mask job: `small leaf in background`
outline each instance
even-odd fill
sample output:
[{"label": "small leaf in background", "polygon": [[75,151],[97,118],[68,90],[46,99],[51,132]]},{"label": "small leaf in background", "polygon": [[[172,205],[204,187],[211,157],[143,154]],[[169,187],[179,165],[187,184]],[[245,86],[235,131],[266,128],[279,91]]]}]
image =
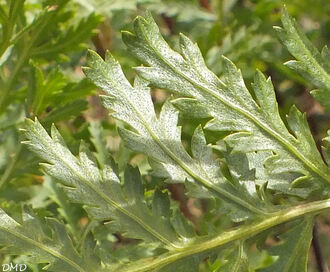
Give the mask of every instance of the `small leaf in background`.
[{"label": "small leaf in background", "polygon": [[280,239],[280,244],[275,246],[269,250],[270,255],[277,256],[278,258],[273,265],[263,269],[257,270],[261,272],[282,271],[290,271],[294,272],[307,271],[308,254],[312,238],[312,234],[313,224],[314,221],[312,217],[306,217],[305,219],[298,221],[295,225],[285,233],[279,237]]},{"label": "small leaf in background", "polygon": [[291,60],[285,63],[286,65],[295,70],[314,85],[319,88],[311,92],[314,98],[330,113],[330,102],[329,98],[330,94],[330,55],[328,47],[325,45],[320,53],[303,32],[293,18],[292,19],[284,7],[282,14],[282,20],[283,28],[278,27],[274,27],[279,37],[288,50],[297,60]]}]

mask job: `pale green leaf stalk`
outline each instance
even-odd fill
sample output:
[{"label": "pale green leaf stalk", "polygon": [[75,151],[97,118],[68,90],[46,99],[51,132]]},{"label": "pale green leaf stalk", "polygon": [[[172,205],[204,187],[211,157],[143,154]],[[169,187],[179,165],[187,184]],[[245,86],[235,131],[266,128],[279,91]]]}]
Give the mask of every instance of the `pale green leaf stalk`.
[{"label": "pale green leaf stalk", "polygon": [[282,20],[283,28],[279,27],[274,27],[280,39],[289,51],[297,60],[290,60],[284,64],[295,70],[319,89],[311,91],[314,98],[323,106],[325,110],[330,111],[330,55],[328,47],[324,46],[321,52],[316,48],[306,36],[293,18],[291,18],[285,7],[282,12]]},{"label": "pale green leaf stalk", "polygon": [[[213,250],[217,251],[226,245],[231,245],[232,241],[244,240],[272,227],[298,218],[305,215],[314,214],[323,210],[330,208],[330,200],[325,200],[321,201],[316,201],[277,212],[273,213],[267,218],[258,222],[237,228],[233,230],[223,232],[213,237],[203,237],[197,240],[192,244],[184,248],[171,251],[168,253],[163,254],[156,258],[149,258],[141,260],[119,268],[116,272],[137,272],[156,271],[162,267],[165,267],[179,261],[185,259],[189,261],[188,256],[194,257],[206,252],[210,252]],[[303,271],[305,272],[308,270],[293,270],[289,272],[299,272]]]}]

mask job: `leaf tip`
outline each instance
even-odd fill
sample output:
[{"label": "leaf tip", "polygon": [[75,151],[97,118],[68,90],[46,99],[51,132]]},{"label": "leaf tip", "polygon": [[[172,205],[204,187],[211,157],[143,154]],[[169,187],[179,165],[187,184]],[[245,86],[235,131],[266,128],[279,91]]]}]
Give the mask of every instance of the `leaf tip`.
[{"label": "leaf tip", "polygon": [[93,63],[96,62],[103,61],[103,60],[100,55],[96,52],[92,50],[88,49],[86,57],[87,58],[87,62],[89,66],[93,66]]},{"label": "leaf tip", "polygon": [[136,39],[136,35],[131,32],[124,30],[125,31],[121,31],[121,34],[123,42],[128,46],[130,45],[130,43]]}]

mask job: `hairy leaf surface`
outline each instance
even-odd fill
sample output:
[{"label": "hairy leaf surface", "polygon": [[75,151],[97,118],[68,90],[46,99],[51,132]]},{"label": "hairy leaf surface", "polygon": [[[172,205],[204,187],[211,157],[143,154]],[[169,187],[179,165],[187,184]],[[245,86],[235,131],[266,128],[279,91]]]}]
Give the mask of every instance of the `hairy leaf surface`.
[{"label": "hairy leaf surface", "polygon": [[300,28],[294,19],[290,17],[286,9],[284,7],[282,14],[282,20],[283,28],[278,27],[274,27],[280,39],[289,51],[297,60],[292,60],[284,63],[289,67],[295,70],[317,87],[319,88],[311,92],[314,98],[328,111],[330,111],[330,98],[329,100],[330,92],[330,53],[328,47],[324,46],[321,52],[314,46]]},{"label": "hairy leaf surface", "polygon": [[85,242],[85,247],[82,255],[77,252],[65,230],[65,226],[53,218],[48,218],[44,221],[35,216],[31,210],[26,208],[22,215],[22,223],[18,223],[0,208],[0,240],[1,252],[15,255],[19,254],[24,255],[29,255],[32,262],[39,263],[50,263],[43,268],[50,271],[76,271],[81,272],[98,271],[102,271],[100,262],[92,252],[94,248],[93,241],[88,238]]},{"label": "hairy leaf surface", "polygon": [[263,212],[258,205],[257,199],[248,196],[248,192],[243,185],[235,186],[223,177],[218,162],[213,159],[211,147],[207,145],[201,126],[196,129],[192,138],[192,157],[187,153],[181,142],[181,130],[177,126],[178,112],[169,101],[165,102],[160,113],[159,117],[156,116],[150,94],[150,90],[147,86],[148,82],[137,77],[133,88],[125,77],[118,62],[108,53],[104,62],[96,53],[90,52],[88,58],[89,67],[84,69],[87,76],[92,79],[95,84],[107,92],[108,96],[102,97],[106,107],[113,112],[114,117],[128,124],[132,129],[120,129],[119,132],[129,148],[146,154],[152,159],[151,163],[157,175],[168,178],[173,182],[183,182],[187,180],[191,183],[195,181],[199,186],[203,185],[202,190],[208,189],[209,193],[204,194],[208,196],[214,195],[223,197],[226,201],[232,203],[231,208],[235,208],[235,220],[241,220],[248,216],[248,212],[259,214]]},{"label": "hairy leaf surface", "polygon": [[182,111],[187,111],[192,115],[200,117],[208,117],[213,118],[206,124],[205,128],[217,131],[233,131],[230,135],[225,138],[226,142],[232,147],[234,152],[248,152],[268,150],[273,153],[264,161],[269,174],[292,172],[298,173],[299,177],[294,180],[297,187],[300,182],[309,181],[309,186],[321,187],[330,182],[330,170],[325,164],[317,149],[305,117],[294,105],[288,114],[288,129],[280,117],[271,79],[266,79],[260,72],[256,73],[253,89],[256,98],[255,101],[244,83],[241,73],[229,59],[224,59],[226,69],[220,80],[206,66],[198,47],[184,35],[180,35],[180,43],[181,55],[170,48],[161,35],[151,15],[148,13],[145,18],[139,17],[134,21],[134,33],[123,32],[123,39],[127,45],[129,50],[150,67],[139,67],[135,69],[138,74],[149,81],[153,86],[171,91],[183,97],[171,102]]},{"label": "hairy leaf surface", "polygon": [[[319,153],[307,123],[306,117],[294,106],[290,109],[285,123],[280,117],[272,83],[257,71],[251,91],[246,87],[240,72],[230,60],[224,58],[225,73],[219,78],[207,68],[198,47],[184,35],[179,36],[181,53],[173,51],[164,40],[150,14],[144,18],[139,17],[135,20],[133,33],[123,32],[123,38],[131,52],[141,59],[146,66],[135,68],[138,74],[133,85],[128,81],[119,64],[109,52],[104,59],[91,50],[87,57],[88,67],[84,68],[85,75],[106,93],[102,97],[104,105],[118,121],[118,132],[129,149],[146,155],[153,170],[152,174],[142,178],[138,169],[128,166],[122,175],[108,153],[101,123],[92,123],[89,130],[95,149],[94,154],[82,141],[78,154],[74,155],[66,145],[63,138],[53,124],[50,136],[38,121],[26,120],[24,132],[26,145],[43,159],[42,170],[61,184],[60,192],[65,192],[70,202],[83,204],[91,221],[86,227],[83,237],[92,229],[96,242],[91,237],[86,245],[89,249],[77,253],[63,227],[57,233],[64,234],[60,238],[50,235],[57,230],[51,218],[38,233],[42,231],[48,246],[48,239],[59,240],[56,253],[50,245],[47,249],[38,244],[40,236],[34,236],[22,226],[28,224],[26,219],[21,225],[5,214],[1,216],[5,219],[0,225],[0,232],[9,233],[17,238],[32,237],[23,241],[29,242],[40,256],[39,261],[53,265],[55,270],[70,271],[70,265],[79,271],[101,271],[96,255],[100,256],[102,266],[106,271],[127,272],[147,272],[198,271],[208,263],[217,271],[235,271],[246,272],[257,267],[249,258],[253,245],[262,246],[275,227],[283,223],[281,241],[269,250],[274,262],[262,271],[306,271],[307,255],[311,240],[314,215],[330,207],[329,136],[324,138],[323,155]],[[164,178],[169,183],[184,183],[189,199],[185,205],[196,213],[196,221],[190,222],[186,217],[181,204],[170,198],[160,178]],[[191,117],[209,119],[205,126],[194,123],[194,132],[190,134],[190,148],[186,148],[178,122],[180,111]],[[176,96],[167,99],[158,113],[153,104],[150,93],[150,86],[170,90]],[[36,95],[32,104],[36,112],[44,110],[41,101],[45,98]],[[52,78],[48,82],[39,74],[41,85],[53,87]],[[205,129],[213,131],[209,139],[204,135]],[[94,266],[87,264],[83,267],[84,259],[90,259]],[[217,144],[207,144],[210,138],[214,140]],[[18,249],[13,249],[12,253],[22,253]],[[34,91],[39,94],[43,93],[41,88]],[[55,83],[54,94],[59,89]],[[63,199],[57,198],[57,204],[61,203]],[[48,252],[43,254],[39,248]]]},{"label": "hairy leaf surface", "polygon": [[122,187],[114,166],[111,162],[105,165],[103,169],[99,169],[95,158],[82,141],[80,148],[79,156],[75,157],[67,147],[62,137],[54,126],[51,128],[51,138],[38,121],[33,122],[27,118],[25,134],[28,139],[25,143],[34,151],[48,163],[42,165],[45,172],[59,180],[64,184],[63,189],[71,201],[84,204],[88,213],[97,220],[103,220],[116,219],[119,225],[119,229],[126,232],[129,237],[142,239],[151,242],[160,242],[168,246],[174,246],[173,242],[177,240],[177,236],[169,223],[169,218],[164,217],[158,212],[152,213],[144,201],[142,184],[139,172],[136,168],[128,167],[125,173],[125,178],[124,187]]}]

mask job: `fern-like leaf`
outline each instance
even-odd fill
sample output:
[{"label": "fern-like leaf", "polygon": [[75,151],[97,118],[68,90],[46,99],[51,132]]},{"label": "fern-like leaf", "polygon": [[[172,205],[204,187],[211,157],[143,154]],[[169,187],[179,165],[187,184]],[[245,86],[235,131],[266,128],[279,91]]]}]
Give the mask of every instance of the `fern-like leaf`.
[{"label": "fern-like leaf", "polygon": [[280,39],[289,51],[297,60],[291,60],[285,63],[289,67],[295,70],[317,87],[320,88],[311,92],[314,98],[328,111],[330,111],[330,98],[329,100],[330,92],[330,54],[329,49],[325,45],[320,54],[317,48],[313,45],[300,28],[294,19],[290,17],[285,7],[282,12],[282,20],[283,28],[279,27],[274,27]]},{"label": "fern-like leaf", "polygon": [[88,59],[89,67],[84,69],[85,74],[98,86],[106,91],[108,95],[102,97],[106,107],[113,112],[113,116],[131,126],[133,130],[119,129],[120,136],[124,139],[126,144],[130,149],[147,154],[152,159],[151,163],[157,175],[168,178],[173,182],[186,182],[191,183],[195,182],[199,188],[205,192],[205,196],[209,197],[213,195],[223,197],[227,203],[231,203],[230,208],[236,212],[232,214],[234,220],[242,220],[251,214],[263,214],[262,208],[258,204],[258,200],[249,195],[243,184],[236,187],[222,176],[218,162],[213,159],[211,147],[207,145],[201,126],[196,129],[192,139],[192,157],[187,153],[181,142],[181,131],[177,126],[178,112],[168,100],[164,105],[158,118],[155,113],[150,94],[150,90],[147,86],[148,82],[137,77],[133,88],[125,77],[118,62],[108,53],[104,62],[95,52],[89,52]]},{"label": "fern-like leaf", "polygon": [[123,188],[117,175],[113,163],[106,164],[103,169],[99,169],[95,158],[82,141],[80,148],[79,156],[75,157],[67,147],[63,139],[56,128],[52,125],[51,138],[38,121],[27,119],[24,133],[28,140],[24,143],[41,157],[49,163],[47,164],[42,164],[44,171],[51,176],[56,178],[64,184],[62,188],[72,202],[84,204],[87,211],[91,217],[97,220],[105,220],[114,219],[117,221],[120,231],[126,232],[128,237],[142,239],[148,242],[160,242],[166,246],[175,246],[173,243],[177,241],[178,237],[169,223],[169,219],[158,212],[152,213],[144,201],[143,189],[139,172],[136,168],[128,167],[125,172],[125,180]]},{"label": "fern-like leaf", "polygon": [[85,247],[82,254],[79,254],[74,247],[65,229],[65,226],[53,218],[46,218],[45,221],[38,218],[29,208],[25,208],[22,217],[22,223],[17,222],[0,208],[0,240],[1,252],[16,255],[24,255],[29,256],[32,263],[49,263],[43,269],[50,271],[62,271],[79,272],[102,271],[101,265],[99,261],[92,252],[95,246],[89,237],[85,242]]},{"label": "fern-like leaf", "polygon": [[[271,189],[288,195],[292,194],[307,197],[312,190],[323,189],[320,198],[329,195],[330,171],[317,149],[305,117],[294,107],[289,111],[287,128],[279,115],[272,83],[258,71],[253,85],[255,100],[246,87],[239,71],[229,60],[225,59],[226,71],[221,80],[208,70],[197,46],[181,34],[181,54],[172,51],[163,38],[149,13],[146,18],[136,18],[134,34],[126,32],[122,35],[130,50],[150,67],[140,67],[136,69],[138,75],[133,85],[125,77],[118,62],[108,52],[104,60],[94,52],[88,53],[88,67],[83,71],[96,85],[104,90],[103,102],[115,118],[125,123],[126,128],[119,128],[119,133],[129,148],[147,155],[155,175],[167,178],[167,182],[178,182],[185,183],[190,194],[201,197],[221,199],[233,221],[248,220],[231,230],[214,229],[214,233],[198,237],[180,211],[172,211],[167,193],[155,189],[151,210],[147,204],[138,170],[128,167],[121,183],[114,164],[108,156],[100,151],[103,144],[96,131],[92,132],[98,153],[97,160],[83,143],[77,157],[70,152],[59,133],[53,125],[50,137],[38,121],[27,120],[25,132],[28,146],[49,164],[42,164],[45,172],[63,182],[63,189],[71,201],[84,204],[89,215],[97,220],[113,219],[114,230],[149,243],[151,249],[159,249],[149,254],[142,253],[143,258],[125,263],[120,262],[111,265],[111,270],[118,272],[143,272],[150,271],[169,272],[175,270],[188,271],[198,271],[200,262],[207,258],[211,261],[218,258],[224,261],[220,270],[227,271],[247,271],[249,266],[246,254],[250,238],[275,226],[305,216],[307,221],[303,221],[281,238],[285,241],[279,247],[288,246],[292,251],[301,246],[305,251],[298,259],[305,264],[307,250],[310,240],[311,220],[306,218],[330,207],[330,199],[315,201],[295,206],[288,205],[292,199],[275,206],[268,198],[268,182]],[[207,145],[202,126],[196,127],[191,140],[191,155],[187,152],[182,143],[177,108],[182,111],[188,111],[190,116],[211,118],[205,128],[218,131],[224,130],[232,132],[224,139],[225,145],[220,142],[215,146]],[[159,115],[155,113],[148,83],[157,87],[167,89],[182,97],[164,103]],[[278,254],[275,247],[272,254],[279,256],[272,269],[306,269],[289,256]],[[222,166],[214,157],[213,148],[220,149],[224,156]],[[296,239],[299,232],[305,233],[308,240]],[[99,248],[99,252],[105,253],[104,242]],[[328,141],[326,137],[324,151],[328,153]],[[304,188],[292,188],[292,183]],[[110,257],[103,263],[108,267]]]},{"label": "fern-like leaf", "polygon": [[264,161],[269,174],[285,173],[289,172],[298,174],[294,180],[296,186],[302,186],[309,180],[309,186],[322,187],[330,182],[330,171],[322,159],[311,134],[305,116],[296,107],[292,107],[288,115],[288,129],[280,117],[271,79],[266,79],[260,72],[256,73],[253,89],[256,99],[255,101],[246,87],[240,72],[230,60],[224,58],[225,72],[221,79],[215,76],[206,66],[198,47],[184,35],[180,36],[181,55],[170,48],[161,35],[151,15],[148,12],[145,18],[139,17],[134,21],[134,33],[123,32],[123,39],[132,53],[150,67],[139,67],[135,69],[138,74],[149,81],[153,86],[169,90],[183,97],[171,102],[182,111],[187,111],[193,116],[213,118],[206,124],[205,128],[217,131],[233,131],[230,135],[225,138],[226,142],[232,147],[234,152],[250,152],[268,150],[273,153]]}]

